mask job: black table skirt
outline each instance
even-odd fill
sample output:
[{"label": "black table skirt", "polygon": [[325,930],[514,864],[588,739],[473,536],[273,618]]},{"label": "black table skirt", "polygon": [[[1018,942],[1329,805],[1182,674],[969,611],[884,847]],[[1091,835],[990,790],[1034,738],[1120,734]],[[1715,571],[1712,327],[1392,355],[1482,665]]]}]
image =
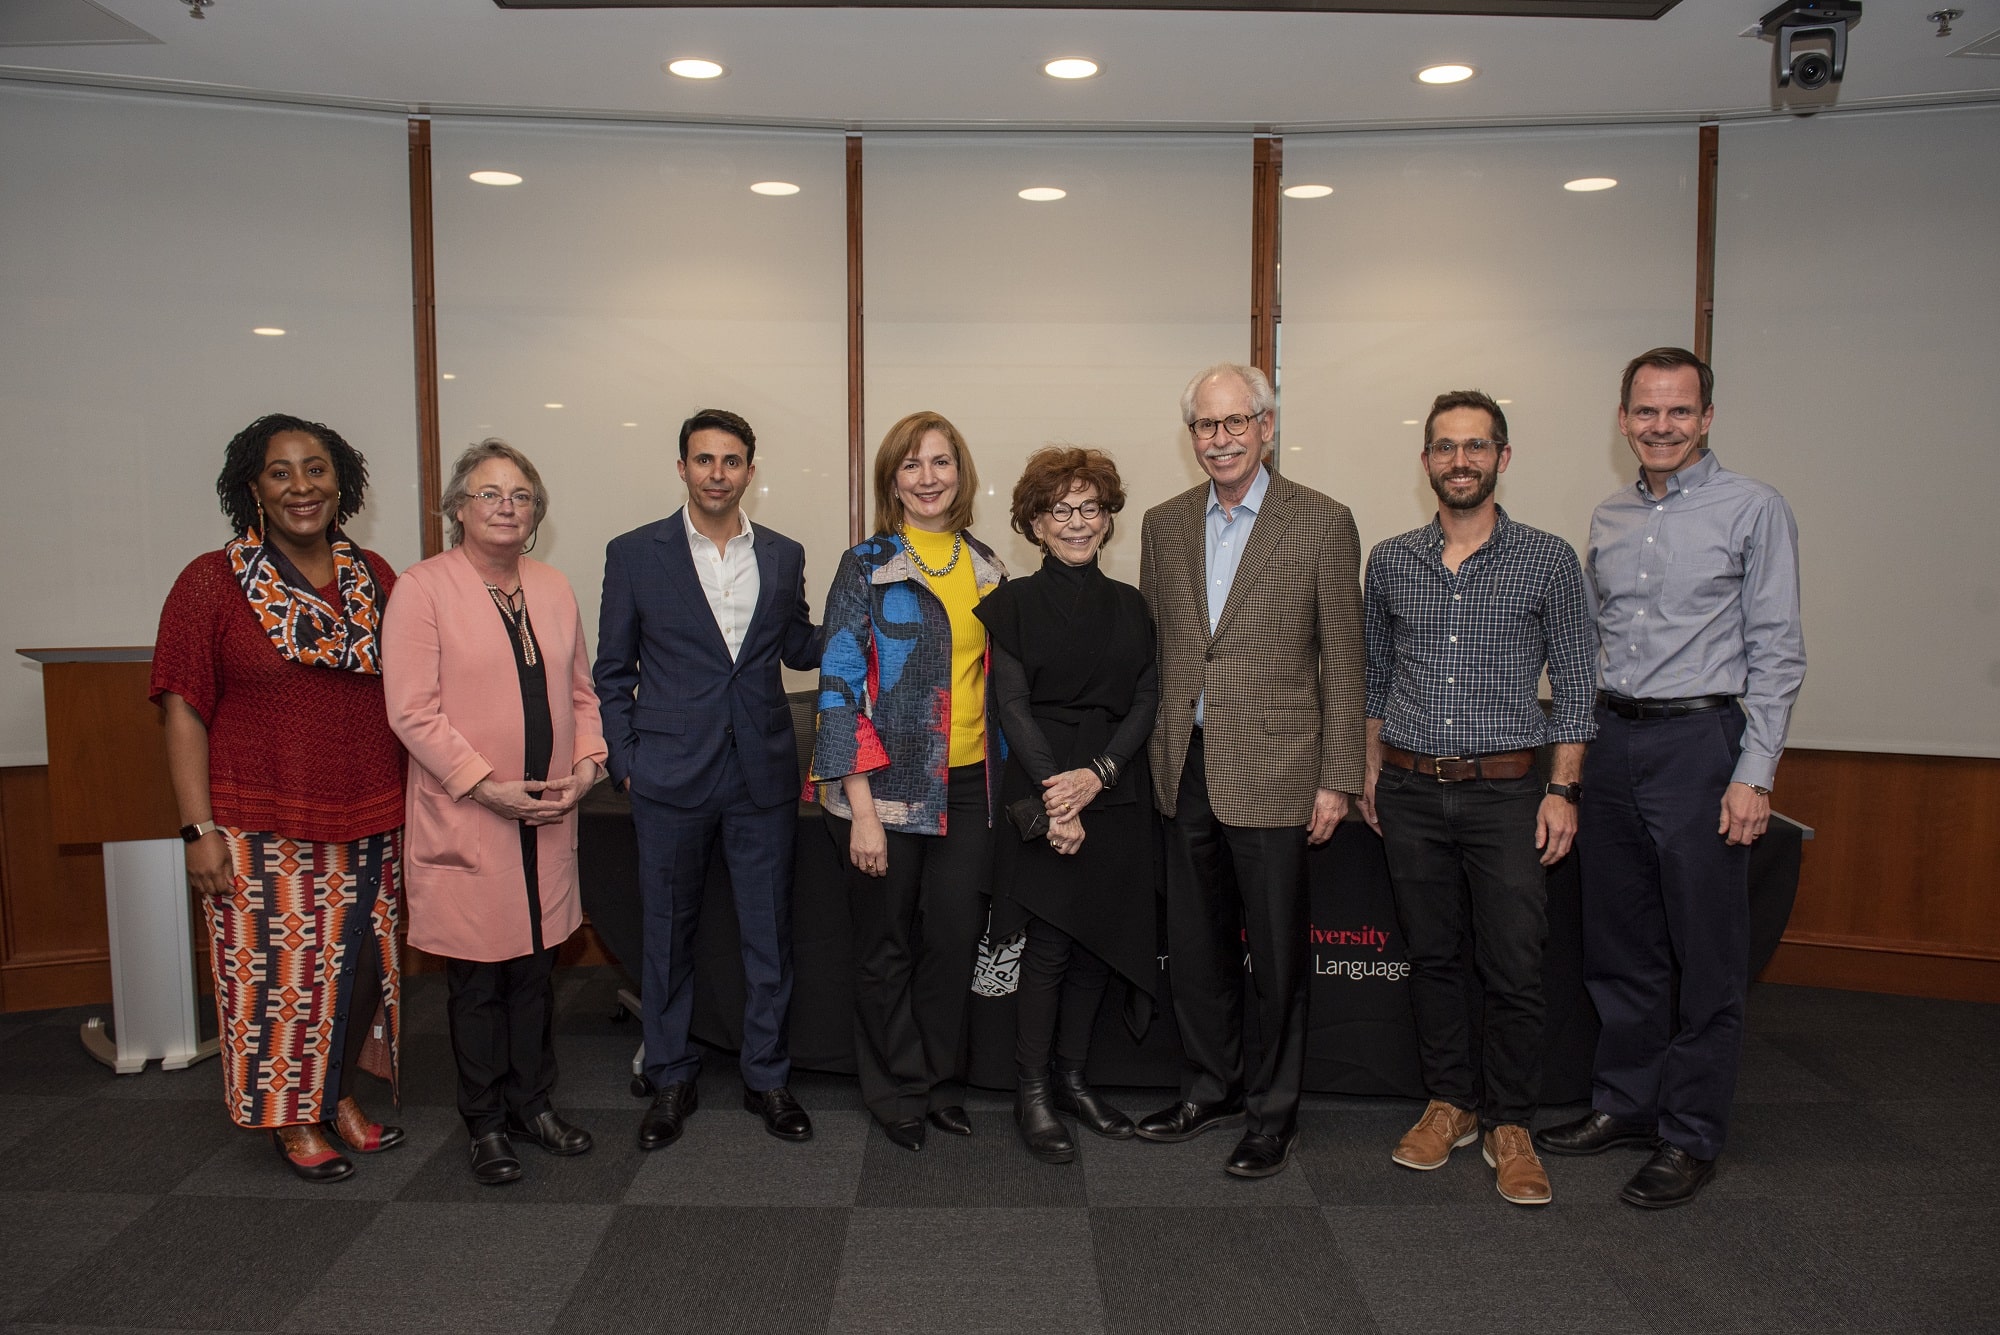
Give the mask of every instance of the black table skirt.
[{"label": "black table skirt", "polygon": [[[1381,841],[1366,825],[1350,820],[1308,858],[1312,900],[1313,971],[1305,1088],[1319,1092],[1424,1098],[1407,989],[1407,974]],[[832,840],[816,807],[800,806],[793,910],[795,984],[790,1027],[791,1059],[803,1069],[851,1073],[853,976],[845,884]],[[1599,1022],[1582,982],[1578,865],[1573,855],[1550,870],[1544,981],[1547,1004],[1542,1099],[1550,1104],[1586,1101]],[[604,783],[584,801],[579,849],[584,907],[602,942],[629,975],[637,976],[642,937],[638,899],[636,842],[626,799]],[[743,989],[736,920],[720,857],[710,867],[700,929],[693,1028],[699,1041],[734,1051],[740,1042]],[[1135,1042],[1123,1025],[1116,980],[1099,1018],[1088,1071],[1094,1082],[1109,1085],[1166,1087],[1179,1085],[1179,1047],[1164,956],[1157,990],[1161,1001],[1144,1042]],[[1751,856],[1752,975],[1768,962],[1789,917],[1800,867],[1801,831],[1776,819]],[[1003,1090],[1013,1086],[1014,998],[975,996],[970,1009],[969,1082]]]}]

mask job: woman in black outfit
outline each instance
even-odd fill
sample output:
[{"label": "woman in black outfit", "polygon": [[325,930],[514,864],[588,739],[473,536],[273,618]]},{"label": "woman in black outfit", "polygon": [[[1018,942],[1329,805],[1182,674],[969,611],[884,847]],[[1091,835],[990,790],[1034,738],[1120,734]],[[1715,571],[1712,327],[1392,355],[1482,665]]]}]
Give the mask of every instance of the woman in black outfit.
[{"label": "woman in black outfit", "polygon": [[1032,455],[1012,497],[1012,526],[1045,551],[1041,569],[994,591],[977,608],[990,640],[995,700],[1009,752],[1000,788],[1010,827],[998,831],[993,933],[997,940],[1027,926],[1018,993],[1016,1120],[1028,1152],[1047,1162],[1069,1162],[1076,1149],[1057,1113],[1066,1111],[1097,1135],[1130,1138],[1134,1124],[1090,1090],[1083,1072],[1099,1007],[1113,971],[1129,983],[1126,1021],[1140,1034],[1150,1018],[1157,963],[1154,819],[1145,744],[1154,722],[1159,691],[1151,620],[1139,590],[1106,577],[1096,559],[1126,498],[1114,462],[1100,450],[1049,447]]}]

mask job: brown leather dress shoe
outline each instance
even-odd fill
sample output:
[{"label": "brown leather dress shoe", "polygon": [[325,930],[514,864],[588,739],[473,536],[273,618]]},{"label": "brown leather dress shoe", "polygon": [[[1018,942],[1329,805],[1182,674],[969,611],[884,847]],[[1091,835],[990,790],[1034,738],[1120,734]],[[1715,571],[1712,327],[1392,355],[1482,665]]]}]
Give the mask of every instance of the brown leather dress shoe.
[{"label": "brown leather dress shoe", "polygon": [[1528,1206],[1549,1204],[1553,1197],[1548,1178],[1534,1150],[1526,1127],[1518,1124],[1502,1124],[1486,1132],[1483,1149],[1484,1161],[1496,1170],[1496,1183],[1499,1194],[1511,1203]]},{"label": "brown leather dress shoe", "polygon": [[1406,1132],[1392,1152],[1392,1160],[1402,1166],[1422,1171],[1430,1171],[1443,1166],[1454,1149],[1469,1145],[1479,1138],[1478,1118],[1474,1113],[1442,1100],[1432,1099],[1414,1126]]},{"label": "brown leather dress shoe", "polygon": [[342,1180],[354,1174],[354,1164],[328,1142],[320,1125],[315,1122],[273,1128],[272,1138],[278,1154],[301,1180],[316,1183],[328,1183]]},{"label": "brown leather dress shoe", "polygon": [[358,1153],[375,1153],[394,1148],[402,1142],[405,1134],[402,1128],[373,1122],[360,1109],[356,1100],[352,1096],[340,1098],[330,1128],[348,1148]]}]

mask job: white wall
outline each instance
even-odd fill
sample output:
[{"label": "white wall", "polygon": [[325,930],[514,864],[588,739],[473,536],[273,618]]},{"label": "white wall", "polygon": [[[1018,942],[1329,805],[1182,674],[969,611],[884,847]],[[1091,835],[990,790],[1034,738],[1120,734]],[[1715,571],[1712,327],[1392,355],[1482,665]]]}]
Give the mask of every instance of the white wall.
[{"label": "white wall", "polygon": [[2000,361],[2000,106],[1798,119],[1723,126],[1720,142],[1715,362],[1718,378],[1713,444],[1724,462],[1780,487],[1800,522],[1808,675],[1794,719],[1794,745],[1925,754],[2000,756],[2000,562],[1991,539],[1997,437],[1991,401]]},{"label": "white wall", "polygon": [[[227,441],[258,415],[279,410],[328,423],[368,457],[372,481],[368,507],[350,530],[400,566],[418,553],[405,123],[403,119],[0,84],[0,452],[5,481],[0,493],[0,765],[40,764],[46,757],[39,668],[11,652],[18,647],[152,644],[165,592],[186,562],[230,537],[213,488]],[[283,338],[252,335],[260,324],[287,329]]]}]

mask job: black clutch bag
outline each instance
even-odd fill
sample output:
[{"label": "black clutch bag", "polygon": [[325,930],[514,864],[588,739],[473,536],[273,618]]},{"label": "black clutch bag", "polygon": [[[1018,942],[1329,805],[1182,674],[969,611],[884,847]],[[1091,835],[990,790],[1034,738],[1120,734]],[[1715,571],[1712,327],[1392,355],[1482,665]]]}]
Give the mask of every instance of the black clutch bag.
[{"label": "black clutch bag", "polygon": [[1031,842],[1046,837],[1051,824],[1041,797],[1030,796],[1008,804],[1006,810],[1008,816],[1017,829],[1022,840]]}]

